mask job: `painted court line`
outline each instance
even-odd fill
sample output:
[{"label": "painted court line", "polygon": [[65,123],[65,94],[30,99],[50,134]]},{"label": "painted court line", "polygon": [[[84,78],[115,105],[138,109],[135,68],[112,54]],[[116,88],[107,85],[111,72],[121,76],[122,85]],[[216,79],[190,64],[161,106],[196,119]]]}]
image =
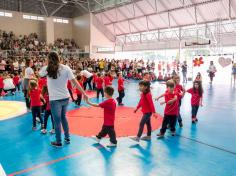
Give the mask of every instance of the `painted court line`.
[{"label": "painted court line", "polygon": [[0,176],[6,176],[6,174],[1,164],[0,165]]},{"label": "painted court line", "polygon": [[[58,158],[58,159],[43,163],[32,167],[27,169],[15,172],[13,173],[7,175],[9,176],[14,176],[29,172],[34,170],[37,169],[47,166],[51,165],[58,162],[68,159],[73,158],[86,153],[91,152],[91,150],[94,150],[94,148],[87,150],[84,150],[70,155],[64,156],[66,157]],[[105,147],[101,145],[100,145],[96,147],[95,148],[98,149]]]},{"label": "painted court line", "polygon": [[208,144],[204,142],[202,142],[198,140],[187,137],[180,135],[176,134],[176,136],[178,136],[192,141],[196,142],[200,144],[205,145],[209,147],[217,149],[222,151],[228,153],[235,155],[236,155],[236,152],[232,151],[219,147],[209,144]]}]

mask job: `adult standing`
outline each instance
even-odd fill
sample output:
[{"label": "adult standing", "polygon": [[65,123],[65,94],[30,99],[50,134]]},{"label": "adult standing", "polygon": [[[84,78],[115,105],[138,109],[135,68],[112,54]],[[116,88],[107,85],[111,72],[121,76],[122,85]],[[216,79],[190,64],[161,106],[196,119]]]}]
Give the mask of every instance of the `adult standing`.
[{"label": "adult standing", "polygon": [[187,83],[187,66],[188,68],[187,63],[188,62],[184,61],[181,67],[182,68],[183,82],[183,83]]},{"label": "adult standing", "polygon": [[235,85],[236,75],[236,63],[233,62],[232,67],[232,74],[234,83]]},{"label": "adult standing", "polygon": [[30,109],[30,101],[28,91],[29,84],[30,78],[31,80],[34,76],[34,72],[32,68],[31,68],[33,65],[33,60],[29,59],[26,59],[25,63],[26,67],[24,71],[23,70],[23,74],[24,76],[22,89],[24,94],[26,105],[27,108]]},{"label": "adult standing", "polygon": [[91,83],[93,78],[93,74],[90,72],[86,70],[82,70],[80,67],[78,70],[80,73],[80,75],[85,77],[86,79],[86,81],[84,83],[84,89],[85,91],[88,83],[89,86],[89,90],[92,90],[92,86]]},{"label": "adult standing", "polygon": [[64,131],[65,139],[65,143],[69,145],[70,141],[69,128],[66,116],[67,107],[69,103],[69,99],[70,95],[68,90],[67,87],[67,82],[70,81],[75,87],[81,91],[83,95],[87,98],[87,96],[84,91],[83,89],[78,83],[70,67],[62,64],[60,64],[60,60],[58,55],[54,52],[50,52],[48,56],[48,63],[39,71],[39,75],[42,77],[47,76],[47,83],[49,95],[49,99],[51,108],[52,115],[55,123],[56,141],[55,142],[51,142],[51,145],[55,147],[61,147],[62,145],[61,134],[61,124],[62,126]]},{"label": "adult standing", "polygon": [[214,61],[210,61],[210,65],[208,71],[210,79],[210,84],[212,84],[213,80],[213,79],[215,76],[216,71],[217,71],[215,66],[213,62]]}]

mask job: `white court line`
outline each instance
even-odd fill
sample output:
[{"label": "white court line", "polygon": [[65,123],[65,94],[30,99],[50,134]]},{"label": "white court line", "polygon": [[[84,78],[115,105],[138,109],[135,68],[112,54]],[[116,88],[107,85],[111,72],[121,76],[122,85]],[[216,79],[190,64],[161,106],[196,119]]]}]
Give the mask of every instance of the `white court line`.
[{"label": "white court line", "polygon": [[[4,120],[16,117],[24,114],[27,113],[27,109],[24,102],[16,101],[0,101],[0,122],[2,120]],[[10,110],[14,112],[9,112],[11,113],[5,115],[5,116],[4,118],[1,114],[4,110]]]},{"label": "white court line", "polygon": [[0,163],[0,176],[6,176],[6,174],[4,170],[3,169],[2,165]]}]

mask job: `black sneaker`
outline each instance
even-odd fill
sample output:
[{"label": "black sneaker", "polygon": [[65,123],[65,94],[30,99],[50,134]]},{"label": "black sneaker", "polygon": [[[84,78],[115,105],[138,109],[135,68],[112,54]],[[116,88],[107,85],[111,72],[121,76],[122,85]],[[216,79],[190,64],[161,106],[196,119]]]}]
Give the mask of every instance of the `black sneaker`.
[{"label": "black sneaker", "polygon": [[70,139],[69,138],[64,140],[66,144],[70,144]]},{"label": "black sneaker", "polygon": [[62,147],[62,143],[52,142],[51,141],[51,145],[54,147],[57,147],[58,148]]},{"label": "black sneaker", "polygon": [[181,122],[180,121],[179,125],[182,129],[183,126],[183,123]]}]

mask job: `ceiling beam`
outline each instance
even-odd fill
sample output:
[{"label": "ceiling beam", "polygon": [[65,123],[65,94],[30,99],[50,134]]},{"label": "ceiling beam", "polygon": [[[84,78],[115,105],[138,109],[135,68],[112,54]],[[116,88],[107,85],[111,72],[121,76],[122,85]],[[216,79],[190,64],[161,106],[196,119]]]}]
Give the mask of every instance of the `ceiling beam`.
[{"label": "ceiling beam", "polygon": [[44,3],[44,0],[41,0],[41,3],[43,7],[45,15],[48,17],[48,13]]},{"label": "ceiling beam", "polygon": [[74,0],[74,3],[81,7],[82,8],[87,12],[90,12],[88,8],[89,7],[84,6],[79,0]]},{"label": "ceiling beam", "polygon": [[[137,25],[134,25],[132,21],[128,20],[129,28],[130,33],[131,33],[131,29],[130,25],[131,27],[131,23],[133,27],[138,31],[140,30],[135,26]],[[118,8],[117,9],[121,15],[123,15],[127,20],[128,16],[124,13],[122,13],[124,12],[120,10],[122,9]]]},{"label": "ceiling beam", "polygon": [[[64,3],[60,2],[56,2],[48,0],[43,0],[44,2],[45,3],[53,4],[60,5]],[[74,7],[74,5],[65,4],[65,6],[70,7]],[[42,0],[35,0],[41,2]]]},{"label": "ceiling beam", "polygon": [[124,2],[117,3],[117,0],[113,7],[105,7],[107,8],[104,7],[103,9],[91,11],[91,12],[96,14],[99,13],[109,10],[124,6],[131,4],[134,2],[138,2],[143,0],[131,0],[127,2],[122,1]]},{"label": "ceiling beam", "polygon": [[90,6],[89,0],[87,0],[87,3],[89,11],[91,11]]},{"label": "ceiling beam", "polygon": [[65,6],[65,4],[61,4],[58,8],[53,11],[49,16],[52,16],[58,12],[61,8]]},{"label": "ceiling beam", "polygon": [[189,8],[186,8],[185,5],[185,1],[183,0],[184,1],[180,0],[179,1],[181,4],[182,2],[182,5],[191,18],[195,23],[196,26],[197,24],[195,17],[191,14],[191,12],[189,10]]},{"label": "ceiling beam", "polygon": [[[190,1],[196,10],[196,14],[198,14],[203,20],[205,23],[207,21],[204,16],[201,12],[201,11],[197,9],[198,7],[198,6],[194,4],[196,4],[195,0],[190,0]],[[210,0],[213,1],[210,3],[218,2],[222,0],[214,1]]]},{"label": "ceiling beam", "polygon": [[[187,27],[195,25],[193,24],[189,24],[187,25],[182,25],[169,28],[170,29],[175,29]],[[207,23],[205,22],[199,22],[198,25],[207,24],[208,23],[212,23],[216,21],[214,20],[212,21],[208,21]],[[165,30],[168,28],[164,27],[163,28],[155,29],[151,29],[150,32],[160,30]],[[142,33],[143,32],[148,32],[145,30],[137,32],[132,32],[132,34]],[[119,36],[131,34],[129,33],[126,33],[118,35]],[[229,21],[227,17],[226,19],[221,19],[221,21]],[[236,17],[232,17],[232,20],[236,20]]]},{"label": "ceiling beam", "polygon": [[[207,4],[213,3],[214,2],[218,2],[222,0],[209,0],[207,1],[201,2],[193,4],[183,6],[175,8],[162,11],[158,12],[151,13],[149,14],[136,17],[131,17],[121,20],[116,21],[113,23],[125,22],[125,21],[137,19],[142,18],[145,16],[151,16],[156,15],[167,14],[165,13],[176,11],[181,10],[185,8],[189,8],[193,7],[197,6],[195,7],[201,6]],[[104,25],[108,25],[111,23],[107,23]],[[202,13],[198,12],[199,15],[201,15],[201,14]],[[204,20],[203,16],[201,16],[203,18]],[[192,1],[194,0],[189,0]]]},{"label": "ceiling beam", "polygon": [[[174,17],[171,13],[170,11],[168,11],[168,19],[170,23],[170,16],[175,23],[176,24],[179,26],[179,24],[175,18]],[[159,2],[161,3],[162,6],[165,8],[165,10],[168,10],[168,6],[163,1],[160,0]],[[169,25],[172,25],[169,23]],[[183,7],[184,9],[185,7]],[[172,11],[172,12],[174,12]],[[170,26],[169,27],[170,27]]]}]

